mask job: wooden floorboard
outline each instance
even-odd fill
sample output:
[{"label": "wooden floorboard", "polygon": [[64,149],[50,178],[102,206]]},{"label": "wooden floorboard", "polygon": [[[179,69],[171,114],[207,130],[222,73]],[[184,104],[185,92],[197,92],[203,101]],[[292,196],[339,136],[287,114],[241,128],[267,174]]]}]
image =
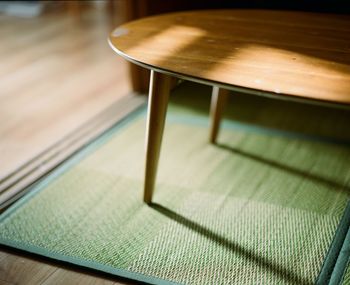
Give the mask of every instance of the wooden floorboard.
[{"label": "wooden floorboard", "polygon": [[0,15],[0,34],[4,40],[0,45],[0,156],[5,163],[0,163],[0,179],[13,172],[31,158],[54,143],[57,139],[66,135],[79,126],[88,119],[93,117],[121,97],[130,92],[127,70],[127,64],[111,50],[107,43],[107,35],[112,28],[105,13],[99,10],[91,10],[83,13],[81,21],[77,21],[65,12],[54,13],[31,19],[23,19]]},{"label": "wooden floorboard", "polygon": [[[110,49],[107,43],[107,36],[112,27],[106,13],[102,10],[91,9],[83,12],[80,22],[64,11],[52,12],[36,18],[26,19],[0,15],[0,36],[3,40],[0,46],[0,129],[0,180],[11,174],[15,175],[17,170],[27,162],[55,144],[60,139],[71,134],[75,130],[79,129],[84,123],[102,113],[126,94],[131,94],[127,71],[127,64]],[[0,285],[17,284],[111,284],[128,285],[138,283],[71,265],[65,264],[20,251],[7,248],[0,250]],[[108,126],[113,120],[110,115],[107,120],[99,125],[99,131]],[[112,20],[116,25],[121,20],[117,18]],[[93,131],[89,130],[90,136],[95,135]]]},{"label": "wooden floorboard", "polygon": [[53,260],[28,253],[8,248],[0,249],[0,284],[39,284],[50,285],[54,284],[61,285],[73,285],[77,284],[86,285],[127,285],[144,284],[139,282],[134,281],[96,271],[83,268],[75,265],[71,265],[67,263],[60,262],[56,262]]},{"label": "wooden floorboard", "polygon": [[56,271],[50,276],[46,279],[47,280],[41,284],[46,285],[59,284],[76,285],[109,285],[124,284],[128,284],[126,283],[121,283],[116,281],[108,280],[105,279],[100,277],[92,276],[87,275],[82,273],[71,271],[63,269],[59,269]]},{"label": "wooden floorboard", "polygon": [[46,280],[51,274],[57,270],[57,266],[47,264],[45,263],[21,256],[13,254],[1,252],[1,256],[5,254],[5,257],[1,259],[0,274],[0,282],[4,281],[11,284],[40,284]]},{"label": "wooden floorboard", "polygon": [[34,157],[10,176],[0,182],[0,212],[26,193],[30,188],[29,186],[47,174],[70,157],[110,128],[129,115],[133,111],[144,105],[146,100],[146,96],[137,95],[133,93],[124,97],[104,110],[98,115],[89,120],[69,134],[62,138],[49,148],[43,150],[39,155]]}]

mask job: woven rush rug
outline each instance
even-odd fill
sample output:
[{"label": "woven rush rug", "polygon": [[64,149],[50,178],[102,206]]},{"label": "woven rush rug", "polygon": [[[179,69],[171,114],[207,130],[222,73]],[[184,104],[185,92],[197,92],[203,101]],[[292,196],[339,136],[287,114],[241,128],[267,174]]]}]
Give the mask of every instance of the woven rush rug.
[{"label": "woven rush rug", "polygon": [[337,262],[335,266],[332,274],[330,278],[330,283],[333,284],[349,285],[350,283],[350,229],[349,227],[348,232],[346,238],[344,241],[342,248],[339,255],[337,259]]},{"label": "woven rush rug", "polygon": [[[208,144],[208,117],[209,101],[208,90],[203,87],[183,85],[174,92],[169,108],[153,205],[149,206],[142,203],[145,121],[145,108],[138,110],[33,187],[32,191],[1,215],[0,223],[0,242],[4,245],[140,281],[156,284],[312,284],[325,282],[332,272],[331,254],[338,251],[334,248],[335,240],[339,238],[340,227],[348,227],[346,213],[350,195],[350,147],[346,144],[328,142],[348,135],[342,131],[347,125],[348,113],[339,110],[333,120],[329,114],[333,112],[327,109],[247,96],[233,96],[231,112],[222,127],[217,145]],[[326,279],[319,279],[326,269]],[[299,135],[289,131],[297,130]]]},{"label": "woven rush rug", "polygon": [[342,283],[340,284],[347,285],[345,284],[350,284],[350,263],[349,264],[348,262],[347,269],[344,276],[342,280]]}]

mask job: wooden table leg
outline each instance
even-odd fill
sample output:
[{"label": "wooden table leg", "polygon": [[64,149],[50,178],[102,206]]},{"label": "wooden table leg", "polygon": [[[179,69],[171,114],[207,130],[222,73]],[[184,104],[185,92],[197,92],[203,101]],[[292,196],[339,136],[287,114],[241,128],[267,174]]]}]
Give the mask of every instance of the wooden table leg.
[{"label": "wooden table leg", "polygon": [[144,194],[144,202],[148,204],[151,203],[156,177],[159,157],[162,139],[165,120],[170,89],[171,77],[151,70],[149,93],[147,126],[146,135],[146,162],[145,171]]},{"label": "wooden table leg", "polygon": [[210,131],[210,142],[212,143],[216,143],[216,141],[220,125],[220,122],[224,108],[226,104],[229,92],[229,90],[219,88],[214,86],[212,92],[212,96],[210,110],[210,118],[211,122]]}]

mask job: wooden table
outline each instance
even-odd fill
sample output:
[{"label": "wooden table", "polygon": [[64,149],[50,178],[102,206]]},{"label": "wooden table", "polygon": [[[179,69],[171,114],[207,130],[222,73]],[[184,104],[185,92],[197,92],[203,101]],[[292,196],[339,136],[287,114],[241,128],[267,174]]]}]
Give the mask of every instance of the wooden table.
[{"label": "wooden table", "polygon": [[128,60],[151,70],[146,141],[146,164],[144,194],[144,201],[150,204],[154,187],[170,87],[171,76],[173,76],[214,86],[211,109],[212,123],[210,141],[215,142],[222,110],[228,90],[278,98],[338,106],[350,106],[350,17],[345,15],[313,14],[309,13],[255,10],[214,10],[174,13],[145,18],[122,25],[111,33],[109,43],[116,52]]}]

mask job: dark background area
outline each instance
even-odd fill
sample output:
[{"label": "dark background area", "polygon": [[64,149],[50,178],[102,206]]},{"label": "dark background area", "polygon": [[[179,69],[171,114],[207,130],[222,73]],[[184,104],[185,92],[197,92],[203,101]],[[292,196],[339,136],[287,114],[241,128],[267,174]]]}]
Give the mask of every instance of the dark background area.
[{"label": "dark background area", "polygon": [[287,10],[318,12],[337,13],[348,14],[350,11],[350,1],[340,0],[331,1],[329,0],[310,0],[306,1],[286,0],[272,0],[268,1],[260,0],[249,0],[251,1],[243,0],[191,0],[193,1],[185,0],[148,1],[147,1],[147,9],[150,14],[155,14],[165,12],[186,10],[199,9],[228,8],[266,9]]}]

